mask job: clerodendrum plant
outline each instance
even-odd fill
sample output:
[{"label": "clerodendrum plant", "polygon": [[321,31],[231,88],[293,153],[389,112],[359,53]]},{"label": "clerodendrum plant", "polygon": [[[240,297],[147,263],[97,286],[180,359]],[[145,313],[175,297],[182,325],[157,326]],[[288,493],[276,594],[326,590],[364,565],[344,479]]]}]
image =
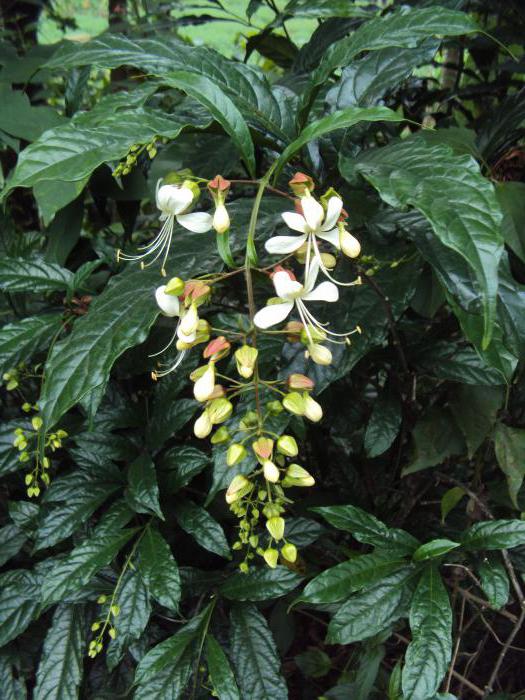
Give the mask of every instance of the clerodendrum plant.
[{"label": "clerodendrum plant", "polygon": [[[177,2],[176,18],[154,3],[133,2],[134,14],[92,40],[33,47],[38,4],[16,3],[17,16],[2,8],[5,40],[0,43],[0,158],[2,166],[0,348],[2,422],[0,437],[0,699],[67,700],[209,698],[255,700],[338,698],[381,700],[517,699],[525,686],[520,650],[525,647],[524,519],[525,188],[523,54],[524,21],[520,3],[483,0],[360,2],[251,0],[242,15],[228,3],[203,0],[205,14]],[[227,54],[180,39],[185,26],[218,27],[216,14],[247,33]],[[292,39],[309,25],[312,33],[300,48]]]}]

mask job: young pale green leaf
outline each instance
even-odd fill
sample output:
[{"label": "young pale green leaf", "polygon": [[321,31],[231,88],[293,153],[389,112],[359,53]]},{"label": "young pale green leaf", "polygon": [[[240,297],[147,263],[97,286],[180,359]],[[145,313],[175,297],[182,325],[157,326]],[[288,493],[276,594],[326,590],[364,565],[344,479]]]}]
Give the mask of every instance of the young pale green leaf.
[{"label": "young pale green leaf", "polygon": [[430,563],[425,569],[416,589],[410,608],[410,626],[413,638],[407,649],[402,676],[403,697],[409,700],[432,697],[437,691],[446,672],[452,653],[452,612],[448,595],[440,576],[437,563]]},{"label": "young pale green leaf", "polygon": [[379,582],[364,591],[353,596],[340,606],[329,624],[326,641],[330,644],[348,644],[370,638],[379,633],[398,619],[407,615],[413,588],[414,568],[406,567],[385,577]]},{"label": "young pale green leaf", "polygon": [[181,90],[195,99],[203,105],[231,138],[238,149],[251,175],[255,177],[255,159],[253,142],[247,125],[243,116],[234,103],[213,80],[203,75],[198,75],[192,72],[181,70],[162,75],[163,83]]},{"label": "young pale green leaf", "polygon": [[218,555],[227,559],[231,559],[231,554],[227,539],[221,526],[205,509],[189,500],[178,502],[175,507],[175,516],[181,528],[193,537],[201,547]]},{"label": "young pale green leaf", "polygon": [[443,524],[447,516],[451,511],[461,500],[466,494],[465,490],[460,487],[453,487],[444,493],[441,499],[441,521]]},{"label": "young pale green leaf", "polygon": [[406,560],[387,551],[378,550],[372,553],[360,555],[327,569],[310,581],[295,602],[305,602],[311,604],[321,604],[338,603],[348,598],[351,594],[373,585],[385,577],[406,565]]},{"label": "young pale green leaf", "polygon": [[221,594],[228,599],[240,601],[258,601],[281,597],[297,587],[303,581],[301,576],[283,566],[279,566],[274,569],[267,567],[252,568],[248,573],[235,572],[220,587]]},{"label": "young pale green leaf", "polygon": [[72,700],[78,697],[79,688],[83,672],[83,652],[85,644],[85,616],[82,606],[64,604],[56,608],[51,625],[45,639],[42,657],[38,667],[36,685],[34,693],[34,700]]},{"label": "young pale green leaf", "polygon": [[20,551],[27,539],[27,534],[14,523],[9,523],[0,529],[0,566],[2,566]]},{"label": "young pale green leaf", "polygon": [[388,546],[390,552],[395,555],[412,554],[420,543],[411,535],[403,530],[388,527],[372,515],[355,506],[348,505],[342,506],[317,507],[310,509],[322,516],[334,527],[350,532],[358,541],[379,547]]},{"label": "young pale green leaf", "polygon": [[211,634],[206,635],[205,650],[205,656],[212,685],[218,697],[222,700],[241,700],[240,693],[229,661],[221,646]]},{"label": "young pale green leaf", "polygon": [[136,459],[130,466],[128,470],[128,487],[126,491],[126,497],[129,503],[137,513],[152,513],[164,521],[164,516],[161,510],[159,500],[159,489],[157,481],[155,466],[149,455],[143,454]]},{"label": "young pale green leaf", "polygon": [[353,107],[335,112],[308,125],[294,141],[287,146],[275,164],[274,177],[278,176],[284,166],[301,148],[311,141],[339,129],[349,128],[361,122],[378,122],[382,121],[393,122],[403,121],[403,117],[386,107],[379,106],[377,107]]},{"label": "young pale green leaf", "polygon": [[498,609],[502,608],[508,603],[510,585],[506,569],[501,556],[495,553],[487,553],[480,562],[478,566],[478,571],[483,591],[491,604]]},{"label": "young pale green leaf", "polygon": [[263,615],[256,607],[249,604],[238,604],[233,606],[230,615],[231,627],[230,625],[231,656],[239,683],[242,697],[263,700],[288,699],[288,692],[284,679],[280,672],[280,661],[277,655],[274,639]]},{"label": "young pale green leaf", "polygon": [[115,639],[112,639],[108,647],[106,658],[110,671],[117,666],[126,650],[132,642],[138,639],[146,627],[150,616],[151,608],[147,589],[138,570],[128,569],[118,591],[116,602],[120,609],[119,615],[114,622],[117,633]]},{"label": "young pale green leaf", "polygon": [[446,539],[435,539],[420,546],[414,553],[413,557],[414,561],[422,561],[439,557],[456,548],[462,545],[459,543]]},{"label": "young pale green leaf", "polygon": [[494,444],[497,461],[499,466],[506,477],[507,481],[510,498],[514,506],[518,508],[517,498],[525,476],[525,429],[512,428],[501,423],[499,423],[496,428],[494,436]]},{"label": "young pale green leaf", "polygon": [[64,596],[77,590],[88,583],[92,576],[103,567],[110,563],[124,545],[129,541],[136,531],[131,529],[121,531],[111,535],[105,532],[95,534],[79,545],[63,558],[57,562],[47,574],[42,584],[42,601],[45,606],[62,600]]},{"label": "young pale green leaf", "polygon": [[28,260],[20,258],[13,258],[3,257],[0,261],[0,290],[4,292],[22,292],[41,293],[65,290],[69,288],[73,279],[73,273],[58,265],[38,260]]},{"label": "young pale green leaf", "polygon": [[503,249],[501,230],[502,215],[495,194],[493,185],[481,175],[476,161],[471,156],[456,156],[448,146],[439,144],[429,144],[422,135],[417,135],[383,148],[372,149],[360,156],[356,165],[343,157],[340,164],[342,175],[347,176],[353,168],[371,182],[385,201],[392,206],[401,208],[410,205],[419,210],[428,220],[434,233],[444,245],[459,254],[467,263],[474,273],[482,291],[485,324],[482,347],[487,348],[490,342],[496,311],[498,283],[498,268]]},{"label": "young pale green leaf", "polygon": [[194,663],[195,661],[193,648],[190,646],[177,656],[173,663],[169,664],[160,671],[146,681],[140,682],[134,694],[134,700],[178,700],[184,696],[184,692],[194,669]]},{"label": "young pale green leaf", "polygon": [[152,648],[141,660],[136,670],[135,682],[142,686],[151,681],[168,667],[172,668],[176,667],[190,644],[195,640],[209,620],[213,610],[213,603],[203,609],[199,614],[195,616],[181,629],[175,634]]},{"label": "young pale green leaf", "polygon": [[388,396],[381,396],[375,403],[365,432],[364,443],[365,450],[369,458],[373,458],[385,452],[391,445],[394,441],[397,435],[401,424],[402,416],[402,409],[399,400],[394,397]]},{"label": "young pale green leaf", "polygon": [[301,115],[307,114],[318,90],[328,79],[334,71],[349,64],[362,51],[373,51],[391,47],[414,48],[425,38],[436,36],[454,36],[478,32],[479,28],[472,17],[462,12],[441,7],[401,9],[384,17],[373,19],[365,23],[348,37],[342,39],[331,46],[312,75],[310,83],[303,94]]},{"label": "young pale green leaf", "polygon": [[140,541],[137,552],[139,557],[138,566],[150,594],[162,605],[172,610],[178,610],[181,593],[181,587],[178,567],[168,544],[161,535],[153,526],[149,525],[146,529]]},{"label": "young pale green leaf", "polygon": [[46,379],[40,401],[41,414],[48,429],[54,425],[65,412],[96,387],[105,385],[114,362],[125,350],[143,341],[158,312],[154,299],[153,290],[157,277],[153,272],[135,271],[117,277],[91,305],[90,312],[75,323],[72,333],[63,341],[56,345],[46,367]]},{"label": "young pale green leaf", "polygon": [[3,326],[0,330],[0,375],[17,365],[22,359],[27,362],[36,353],[46,349],[62,325],[62,314],[46,314],[39,316],[30,316]]},{"label": "young pale green leaf", "polygon": [[464,534],[461,545],[468,549],[477,550],[493,550],[510,548],[525,544],[525,521],[517,520],[493,520],[476,523]]}]

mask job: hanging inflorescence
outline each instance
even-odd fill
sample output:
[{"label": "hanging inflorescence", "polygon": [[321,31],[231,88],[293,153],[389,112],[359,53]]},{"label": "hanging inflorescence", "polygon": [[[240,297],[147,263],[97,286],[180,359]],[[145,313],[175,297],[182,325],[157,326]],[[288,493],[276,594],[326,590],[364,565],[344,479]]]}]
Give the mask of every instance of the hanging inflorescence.
[{"label": "hanging inflorescence", "polygon": [[[239,570],[247,572],[253,559],[259,554],[272,569],[281,557],[292,564],[297,559],[297,548],[287,539],[284,516],[291,488],[312,486],[315,478],[298,462],[300,450],[295,438],[276,427],[276,419],[296,415],[317,423],[323,417],[322,407],[312,395],[316,387],[309,377],[295,372],[284,378],[263,378],[259,369],[258,333],[280,334],[284,341],[303,344],[306,358],[320,365],[329,365],[333,360],[330,344],[349,344],[349,336],[361,330],[336,331],[313,315],[312,302],[338,303],[340,288],[360,284],[360,278],[345,283],[335,277],[339,254],[355,259],[360,254],[360,243],[346,228],[346,215],[341,197],[332,189],[316,200],[312,178],[298,172],[290,182],[296,210],[283,213],[281,217],[292,233],[273,237],[265,242],[266,252],[280,257],[279,264],[261,271],[268,275],[275,293],[259,311],[254,310],[249,262],[231,272],[207,274],[186,280],[174,276],[156,289],[155,297],[161,312],[175,321],[170,340],[156,355],[160,355],[174,346],[178,353],[172,362],[159,364],[151,374],[155,380],[177,369],[190,349],[203,343],[203,363],[190,374],[195,398],[203,407],[194,425],[194,436],[223,446],[226,465],[233,473],[224,498],[238,519],[238,534],[232,549],[245,551]],[[161,273],[166,276],[165,269],[176,224],[194,232],[216,231],[220,247],[231,224],[225,201],[232,183],[219,175],[206,185],[215,205],[214,215],[192,211],[200,195],[199,178],[173,179],[157,186],[156,198],[162,221],[160,232],[138,255],[117,254],[121,260],[139,260],[144,267],[161,259]],[[200,314],[213,293],[213,285],[237,273],[245,273],[250,310],[250,326],[237,332],[213,328]],[[269,330],[285,321],[286,325],[280,330]],[[229,366],[236,375],[227,374]],[[286,429],[287,420],[280,423]]]}]

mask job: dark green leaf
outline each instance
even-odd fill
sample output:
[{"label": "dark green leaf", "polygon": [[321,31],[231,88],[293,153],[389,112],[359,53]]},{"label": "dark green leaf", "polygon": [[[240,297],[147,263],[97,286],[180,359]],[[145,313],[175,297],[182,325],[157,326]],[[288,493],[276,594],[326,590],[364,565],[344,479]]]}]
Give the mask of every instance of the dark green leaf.
[{"label": "dark green leaf", "polygon": [[464,440],[449,410],[445,408],[433,407],[417,422],[412,434],[412,447],[409,462],[402,470],[403,476],[417,472],[441,464],[448,456],[462,454],[465,449]]},{"label": "dark green leaf", "polygon": [[194,652],[191,647],[185,649],[176,659],[173,664],[169,664],[145,682],[138,685],[134,695],[134,700],[178,700],[184,696],[184,691],[188,683],[194,668]]},{"label": "dark green leaf", "polygon": [[4,695],[4,700],[27,700],[27,692],[24,681],[20,676],[12,661],[12,657],[8,652],[0,654],[0,686]]},{"label": "dark green leaf", "polygon": [[83,610],[80,606],[68,605],[61,605],[56,608],[51,625],[45,639],[42,658],[38,667],[36,687],[34,693],[34,700],[75,700],[78,696],[83,670],[83,651],[85,644],[85,622]]},{"label": "dark green leaf", "polygon": [[425,569],[414,594],[410,609],[410,626],[413,638],[407,649],[402,676],[403,697],[407,700],[418,700],[432,696],[437,691],[446,672],[452,653],[452,612],[447,592],[440,576],[437,564],[431,563]]},{"label": "dark green leaf", "polygon": [[441,499],[441,520],[443,524],[447,516],[450,512],[460,501],[466,494],[465,490],[460,487],[454,487],[445,492],[445,493]]},{"label": "dark green leaf", "polygon": [[253,606],[248,604],[238,604],[233,607],[230,614],[231,625],[230,632],[232,660],[235,668],[241,691],[241,697],[263,700],[286,700],[288,696],[286,684],[280,672],[280,662],[276,652],[275,643],[266,621],[262,614]]},{"label": "dark green leaf", "polygon": [[150,594],[162,605],[172,610],[177,611],[181,593],[180,580],[177,564],[172,555],[170,547],[157,530],[150,525],[145,530],[138,547],[139,562],[138,566]]},{"label": "dark green leaf", "polygon": [[160,508],[159,497],[159,490],[157,482],[155,466],[149,455],[143,454],[136,459],[130,466],[128,470],[128,487],[126,493],[126,497],[131,506],[139,513],[152,513],[164,520],[164,516]]},{"label": "dark green leaf", "polygon": [[497,418],[497,414],[504,400],[504,392],[503,387],[469,386],[460,385],[454,392],[454,396],[450,404],[450,408],[454,416],[455,421],[463,433],[468,449],[469,456],[471,458],[492,430]]},{"label": "dark green leaf", "polygon": [[12,523],[0,528],[0,566],[2,566],[10,559],[18,553],[26,542],[27,536],[17,525]]},{"label": "dark green leaf", "polygon": [[159,408],[154,410],[147,428],[147,440],[148,444],[152,450],[159,450],[168,439],[172,437],[185,426],[188,421],[194,416],[199,407],[197,402],[192,399],[178,399],[166,405],[164,404]]},{"label": "dark green leaf", "polygon": [[296,602],[304,602],[314,604],[338,603],[348,598],[351,594],[373,585],[385,577],[406,565],[406,560],[387,551],[378,550],[370,554],[360,555],[325,570],[309,582],[299,597]]},{"label": "dark green leaf", "polygon": [[490,550],[510,548],[525,544],[525,521],[517,520],[493,520],[475,523],[464,535],[462,541],[462,545],[468,549],[479,550]]},{"label": "dark green leaf", "polygon": [[311,648],[295,657],[294,660],[301,671],[306,677],[319,678],[325,676],[331,669],[332,664],[329,656],[323,650],[316,648]]},{"label": "dark green leaf", "polygon": [[69,289],[74,274],[58,265],[38,260],[27,260],[19,258],[11,258],[3,257],[0,261],[0,289],[5,292],[23,292],[42,293]]},{"label": "dark green leaf", "polygon": [[27,629],[29,625],[38,615],[41,608],[39,583],[36,576],[27,570],[26,571],[12,572],[13,576],[11,581],[0,586],[0,647],[5,645]]},{"label": "dark green leaf", "polygon": [[525,183],[519,182],[499,182],[495,184],[497,198],[503,212],[502,232],[506,243],[519,258],[525,262],[525,211],[523,205],[525,198]]},{"label": "dark green leaf", "polygon": [[295,588],[300,584],[302,577],[283,566],[279,566],[274,569],[265,566],[251,569],[248,573],[237,572],[230,576],[220,587],[221,594],[230,599],[240,601],[258,601],[281,597]]},{"label": "dark green leaf", "polygon": [[13,445],[13,440],[15,439],[14,430],[20,427],[27,428],[24,424],[19,421],[5,422],[0,426],[0,476],[3,476],[19,469],[24,465],[18,461],[19,452]]},{"label": "dark green leaf", "polygon": [[461,544],[447,539],[434,539],[420,546],[414,553],[413,557],[414,561],[422,561],[439,557],[460,546]]},{"label": "dark green leaf", "polygon": [[160,464],[161,469],[165,470],[169,493],[175,492],[185,486],[209,464],[210,460],[209,456],[200,450],[190,446],[178,446],[170,449],[161,457]]},{"label": "dark green leaf", "polygon": [[19,90],[12,90],[7,83],[0,83],[0,102],[2,106],[2,111],[0,115],[0,129],[13,136],[29,141],[35,141],[44,131],[67,121],[54,108],[47,106],[32,106],[26,94]]},{"label": "dark green leaf", "polygon": [[510,585],[506,569],[500,554],[493,553],[487,553],[478,565],[478,571],[481,582],[482,588],[490,603],[498,609],[502,608],[508,603]]},{"label": "dark green leaf", "polygon": [[499,466],[506,477],[507,481],[510,498],[515,507],[518,508],[517,498],[525,476],[525,430],[517,428],[512,428],[507,426],[500,422],[496,428],[494,436],[494,443],[496,456]]},{"label": "dark green leaf", "polygon": [[206,638],[205,649],[205,655],[211,682],[214,689],[220,700],[241,700],[241,698],[234,675],[227,657],[220,645],[212,635],[208,634]]},{"label": "dark green leaf", "polygon": [[401,424],[402,416],[402,411],[400,401],[393,397],[382,395],[374,404],[373,410],[365,432],[364,443],[365,450],[368,457],[373,458],[383,453],[391,446],[397,435]]},{"label": "dark green leaf", "polygon": [[175,516],[181,528],[193,537],[201,547],[218,555],[224,558],[231,559],[231,554],[227,539],[221,526],[205,509],[189,500],[177,502],[175,509]]},{"label": "dark green leaf", "polygon": [[12,369],[22,360],[29,361],[34,353],[43,351],[51,342],[54,336],[61,327],[62,319],[61,314],[47,314],[40,316],[30,316],[18,321],[4,325],[0,331],[0,374]]}]

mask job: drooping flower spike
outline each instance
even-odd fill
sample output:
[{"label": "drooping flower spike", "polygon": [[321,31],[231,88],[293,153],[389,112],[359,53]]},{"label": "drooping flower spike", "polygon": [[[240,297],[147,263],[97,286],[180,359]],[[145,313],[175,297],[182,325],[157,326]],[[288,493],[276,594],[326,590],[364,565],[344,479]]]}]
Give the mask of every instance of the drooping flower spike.
[{"label": "drooping flower spike", "polygon": [[340,219],[343,209],[343,203],[340,197],[334,195],[328,199],[326,213],[323,207],[311,194],[306,188],[299,201],[299,209],[303,212],[284,212],[281,217],[291,229],[302,234],[291,236],[276,236],[266,241],[265,248],[271,254],[286,255],[297,251],[306,244],[306,275],[308,272],[309,262],[312,257],[316,259],[321,270],[332,282],[341,286],[351,286],[355,282],[343,283],[333,278],[323,261],[317,240],[318,238],[329,243],[349,257],[354,258],[358,256],[360,251],[360,245],[356,238],[349,233]]},{"label": "drooping flower spike", "polygon": [[[144,252],[137,255],[131,255],[123,253],[119,250],[117,254],[117,260],[134,261],[141,261],[142,267],[148,267],[162,257],[161,273],[166,274],[164,269],[171,245],[175,220],[182,226],[188,230],[197,233],[209,231],[212,227],[213,218],[210,214],[203,212],[196,212],[186,213],[191,206],[195,198],[194,185],[190,182],[179,185],[170,184],[162,185],[158,181],[156,193],[156,204],[161,213],[160,220],[164,222],[159,233],[148,245],[139,247]],[[144,259],[154,256],[145,264]]]}]

